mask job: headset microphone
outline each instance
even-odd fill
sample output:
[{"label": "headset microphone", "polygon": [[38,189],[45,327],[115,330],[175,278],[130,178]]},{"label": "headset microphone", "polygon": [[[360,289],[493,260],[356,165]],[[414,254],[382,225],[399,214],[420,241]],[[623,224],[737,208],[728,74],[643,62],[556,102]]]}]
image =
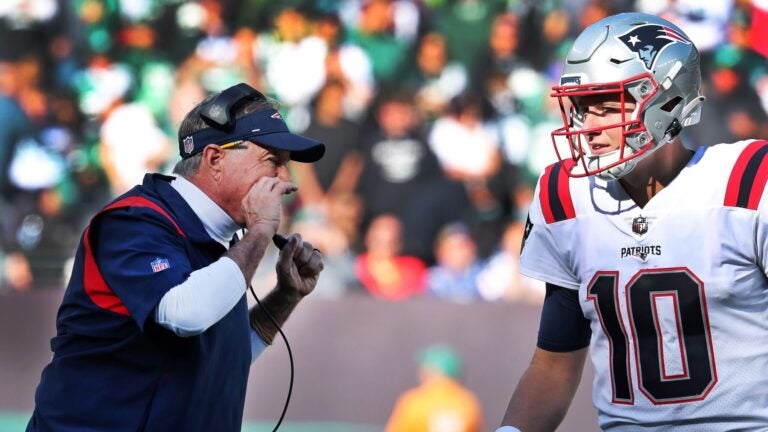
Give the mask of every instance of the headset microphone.
[{"label": "headset microphone", "polygon": [[[278,323],[265,307],[263,306],[250,283],[248,285],[252,295],[261,309],[262,309],[270,320],[276,327],[278,331],[285,343],[289,358],[290,368],[290,380],[286,400],[281,415],[273,430],[273,432],[278,430],[285,416],[291,397],[294,378],[294,365],[291,347],[283,331]],[[272,240],[276,247],[281,250],[287,244],[288,240],[281,235],[277,233],[273,235]]]},{"label": "headset microphone", "polygon": [[273,235],[272,240],[275,245],[278,249],[282,250],[285,245],[287,244],[288,240],[284,237],[281,235],[277,233]]}]

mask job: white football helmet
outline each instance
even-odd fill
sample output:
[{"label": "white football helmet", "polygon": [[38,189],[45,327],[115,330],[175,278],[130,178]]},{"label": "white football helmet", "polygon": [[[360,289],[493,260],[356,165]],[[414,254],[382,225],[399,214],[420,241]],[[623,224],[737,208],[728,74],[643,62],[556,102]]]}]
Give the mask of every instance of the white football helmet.
[{"label": "white football helmet", "polygon": [[[579,177],[594,175],[607,180],[615,180],[629,173],[640,160],[678,136],[682,128],[699,122],[701,103],[705,98],[699,94],[701,77],[698,51],[683,31],[673,24],[656,16],[640,13],[625,13],[604,18],[585,29],[575,41],[567,56],[559,86],[554,86],[552,96],[558,98],[564,123],[563,127],[552,132],[552,138],[558,158],[562,161],[570,176]],[[583,128],[583,116],[574,106],[573,101],[582,96],[614,94],[622,104],[622,122],[588,130]],[[621,128],[623,141],[617,150],[599,155],[592,155],[583,135],[612,128]],[[624,103],[630,96],[637,105],[631,113],[625,113]]]}]

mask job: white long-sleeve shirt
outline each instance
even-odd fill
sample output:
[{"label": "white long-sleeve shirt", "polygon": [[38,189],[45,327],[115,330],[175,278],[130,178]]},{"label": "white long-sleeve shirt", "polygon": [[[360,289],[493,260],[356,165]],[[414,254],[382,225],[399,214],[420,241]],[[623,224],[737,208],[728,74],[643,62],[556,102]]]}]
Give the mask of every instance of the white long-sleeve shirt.
[{"label": "white long-sleeve shirt", "polygon": [[[156,310],[155,319],[157,323],[183,337],[194,336],[202,333],[221,319],[239,302],[247,287],[247,283],[238,265],[230,258],[224,256],[208,266],[192,272],[186,281],[170,289],[162,298]],[[240,227],[230,216],[194,184],[180,176],[171,182],[171,186],[179,193],[200,219],[208,235],[228,249],[233,236]],[[267,345],[257,332],[251,328],[251,343],[252,361],[256,359]]]}]

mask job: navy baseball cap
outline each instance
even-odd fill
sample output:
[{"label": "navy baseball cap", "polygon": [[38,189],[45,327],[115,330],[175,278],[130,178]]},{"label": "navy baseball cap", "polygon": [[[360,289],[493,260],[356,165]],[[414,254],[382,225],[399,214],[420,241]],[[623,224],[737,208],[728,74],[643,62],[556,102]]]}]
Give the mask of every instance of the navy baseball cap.
[{"label": "navy baseball cap", "polygon": [[206,128],[185,136],[179,136],[179,150],[182,158],[187,158],[201,152],[207,145],[212,144],[222,145],[243,140],[248,140],[265,148],[289,151],[291,159],[300,162],[315,162],[323,156],[325,151],[325,145],[321,142],[295,134],[291,133],[279,112],[273,109],[267,109],[247,114],[235,120],[232,130],[224,130],[212,127]]}]

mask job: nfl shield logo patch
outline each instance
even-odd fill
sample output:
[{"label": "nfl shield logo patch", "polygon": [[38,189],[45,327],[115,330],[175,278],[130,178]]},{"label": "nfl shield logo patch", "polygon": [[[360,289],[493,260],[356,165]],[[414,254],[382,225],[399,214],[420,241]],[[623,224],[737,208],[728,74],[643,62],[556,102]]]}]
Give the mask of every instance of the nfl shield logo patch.
[{"label": "nfl shield logo patch", "polygon": [[648,230],[648,223],[647,218],[642,216],[637,216],[639,217],[634,218],[632,224],[632,230],[635,234],[641,235],[645,234]]},{"label": "nfl shield logo patch", "polygon": [[169,268],[170,266],[169,262],[167,259],[161,258],[157,258],[150,262],[152,270],[152,271],[156,273],[164,270]]},{"label": "nfl shield logo patch", "polygon": [[184,138],[183,143],[184,150],[186,154],[191,154],[194,149],[194,143],[193,138],[192,136],[188,136]]},{"label": "nfl shield logo patch", "polygon": [[270,116],[271,118],[283,120],[283,119],[279,112],[276,112]]}]

